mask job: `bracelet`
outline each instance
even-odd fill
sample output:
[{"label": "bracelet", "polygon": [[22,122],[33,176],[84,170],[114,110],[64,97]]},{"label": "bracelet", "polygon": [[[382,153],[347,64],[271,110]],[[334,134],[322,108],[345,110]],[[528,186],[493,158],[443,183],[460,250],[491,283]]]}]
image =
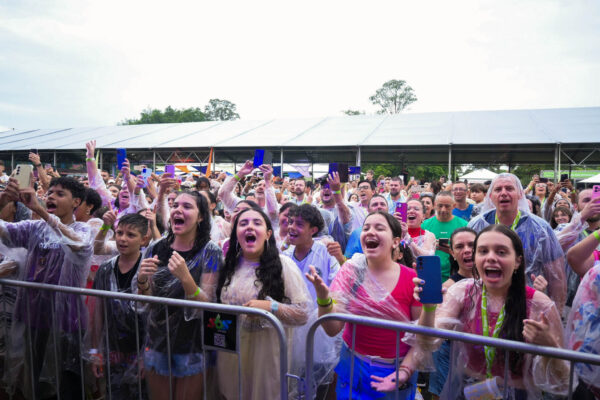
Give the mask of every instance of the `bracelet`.
[{"label": "bracelet", "polygon": [[95,158],[94,157],[88,158],[86,156],[86,162],[94,162],[95,160]]},{"label": "bracelet", "polygon": [[40,163],[38,164],[34,164],[35,167],[38,168],[42,166],[42,164]]},{"label": "bracelet", "polygon": [[431,306],[423,306],[423,310],[426,312],[434,312],[436,309],[437,305],[433,305]]},{"label": "bracelet", "polygon": [[599,234],[598,230],[594,231],[592,234],[596,239],[599,243],[600,241],[600,232]]},{"label": "bracelet", "polygon": [[196,291],[191,295],[186,295],[187,300],[188,299],[192,299],[200,295],[201,291],[200,287],[197,287]]},{"label": "bracelet", "polygon": [[342,189],[335,191],[333,191],[333,194],[341,194],[342,193],[341,190]]},{"label": "bracelet", "polygon": [[273,300],[271,300],[270,306],[272,315],[273,314],[274,316],[278,310],[279,304],[279,303]]},{"label": "bracelet", "polygon": [[110,227],[112,226],[107,225],[103,223],[102,227],[101,225],[100,231],[107,231],[112,228]]},{"label": "bracelet", "polygon": [[238,182],[242,180],[241,179],[237,174],[237,173],[233,175],[234,179],[236,179]]},{"label": "bracelet", "polygon": [[139,281],[139,279],[138,278],[137,283],[138,287],[144,288],[149,286],[149,280],[147,279],[143,282]]},{"label": "bracelet", "polygon": [[317,297],[317,302],[318,306],[323,307],[328,307],[332,305],[333,304],[333,300],[330,296],[328,299],[321,299]]}]

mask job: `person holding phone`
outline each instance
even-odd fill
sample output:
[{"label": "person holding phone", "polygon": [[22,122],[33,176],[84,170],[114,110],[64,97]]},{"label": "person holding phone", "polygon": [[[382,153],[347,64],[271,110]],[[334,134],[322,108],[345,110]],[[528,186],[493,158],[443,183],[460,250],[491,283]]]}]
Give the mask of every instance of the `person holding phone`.
[{"label": "person holding phone", "polygon": [[[313,284],[317,299],[319,316],[339,312],[406,322],[417,319],[421,312],[421,304],[413,298],[415,270],[394,261],[392,254],[400,244],[403,233],[400,223],[386,211],[387,207],[383,210],[372,212],[366,217],[360,239],[365,254],[357,254],[343,265],[329,288],[313,267],[306,277]],[[400,358],[399,382],[391,382],[395,375],[396,333],[390,330],[359,325],[355,326],[338,321],[330,320],[322,325],[327,335],[334,336],[342,331],[343,344],[339,363],[335,369],[337,375],[336,394],[338,399],[346,399],[352,392],[352,398],[393,399],[395,393],[387,394],[378,392],[385,388],[401,388],[400,399],[415,399],[417,373],[415,371],[416,361],[412,355],[411,348],[401,341],[398,350]],[[350,370],[354,372],[354,381],[350,381]],[[354,353],[354,365],[350,360]],[[353,339],[353,327],[356,333]],[[356,348],[351,348],[354,341]]]},{"label": "person holding phone", "polygon": [[443,281],[447,280],[450,275],[450,254],[449,239],[454,230],[461,227],[467,226],[467,221],[461,218],[457,217],[452,213],[455,203],[452,193],[447,191],[442,191],[436,195],[434,204],[435,216],[424,221],[421,225],[422,228],[434,234],[437,240],[437,243],[435,255],[440,257],[442,265],[442,277]]},{"label": "person holding phone", "polygon": [[403,183],[402,178],[398,176],[395,176],[390,179],[389,183],[390,191],[384,195],[389,206],[389,213],[393,215],[396,207],[398,203],[405,203],[407,200],[407,195],[403,188],[404,187]]},{"label": "person holding phone", "polygon": [[[559,311],[554,302],[543,293],[525,285],[525,254],[519,237],[511,228],[501,225],[489,225],[477,235],[474,243],[475,267],[472,278],[463,279],[451,286],[445,295],[442,304],[423,304],[424,311],[419,320],[419,325],[453,330],[559,348],[563,347],[563,330]],[[452,399],[461,398],[466,387],[488,380],[500,387],[508,385],[509,399],[541,399],[541,391],[562,395],[567,394],[569,383],[569,363],[564,360],[513,352],[509,353],[509,373],[507,382],[503,382],[505,359],[505,352],[491,347],[455,342],[452,346],[461,346],[461,351],[455,351],[450,374],[441,397]],[[443,340],[418,335],[416,342],[420,350],[425,352],[434,350]],[[416,277],[414,295],[418,301],[423,286],[428,283]]]},{"label": "person holding phone", "polygon": [[436,245],[436,238],[434,234],[422,228],[422,224],[424,219],[424,207],[421,201],[414,199],[407,202],[407,215],[406,230],[403,225],[403,231],[406,231],[404,238],[405,241],[415,256],[432,255],[435,253]]}]

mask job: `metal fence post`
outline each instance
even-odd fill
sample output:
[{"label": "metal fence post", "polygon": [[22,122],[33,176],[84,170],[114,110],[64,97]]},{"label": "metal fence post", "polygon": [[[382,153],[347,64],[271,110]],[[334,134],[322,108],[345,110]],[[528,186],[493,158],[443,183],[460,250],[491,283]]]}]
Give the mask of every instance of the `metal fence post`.
[{"label": "metal fence post", "polygon": [[167,347],[168,368],[169,372],[169,399],[172,400],[173,396],[173,386],[172,367],[171,352],[170,337],[169,320],[169,316],[168,307],[169,306],[165,305],[165,323]]}]

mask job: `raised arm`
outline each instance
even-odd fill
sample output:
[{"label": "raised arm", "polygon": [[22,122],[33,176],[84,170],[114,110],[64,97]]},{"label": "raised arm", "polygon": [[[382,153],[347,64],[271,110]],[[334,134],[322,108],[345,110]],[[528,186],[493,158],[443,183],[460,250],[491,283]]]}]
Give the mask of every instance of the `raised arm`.
[{"label": "raised arm", "polygon": [[219,190],[218,194],[228,212],[232,212],[235,207],[240,200],[234,193],[235,188],[238,182],[251,172],[253,168],[253,163],[249,159],[238,172],[234,176],[227,178]]},{"label": "raised arm", "polygon": [[108,206],[114,202],[114,198],[108,189],[97,167],[94,153],[96,146],[96,140],[86,143],[86,164],[88,176],[89,187],[96,190],[101,197],[103,206]]},{"label": "raised arm", "polygon": [[341,221],[343,225],[347,224],[351,221],[352,217],[350,210],[345,201],[341,189],[341,185],[338,172],[334,172],[328,175],[327,181],[333,193],[334,200],[340,216]]}]

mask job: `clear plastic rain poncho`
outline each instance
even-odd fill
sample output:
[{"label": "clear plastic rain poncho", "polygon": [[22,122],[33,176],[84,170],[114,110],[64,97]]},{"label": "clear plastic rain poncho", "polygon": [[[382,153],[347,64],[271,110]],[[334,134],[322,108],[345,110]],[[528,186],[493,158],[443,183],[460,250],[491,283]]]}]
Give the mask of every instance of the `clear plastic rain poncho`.
[{"label": "clear plastic rain poncho", "polygon": [[[240,334],[241,368],[243,399],[275,399],[280,397],[279,356],[279,338],[271,324],[263,318],[240,316],[238,322],[241,330]],[[290,361],[293,353],[293,329],[307,322],[308,314],[312,307],[310,294],[296,264],[286,256],[281,255],[282,275],[284,283],[285,295],[289,301],[279,304],[276,316],[284,326],[287,339],[288,357]],[[243,305],[252,300],[256,299],[261,288],[256,275],[256,264],[241,259],[228,286],[223,286],[221,294],[221,303],[233,305]],[[238,399],[238,355],[219,351],[217,358],[217,366],[220,392],[227,400]]]},{"label": "clear plastic rain poncho", "polygon": [[[412,295],[414,288],[413,278],[417,276],[413,269],[400,265],[400,273],[398,281],[391,291],[382,286],[369,269],[365,255],[357,253],[341,267],[330,288],[330,294],[336,304],[333,311],[400,322],[410,322],[412,318],[411,308],[420,306],[420,302],[415,301]],[[364,356],[371,356],[391,360],[396,358],[396,332],[379,328],[356,325],[355,346],[355,352]],[[352,350],[352,324],[345,324],[342,334],[343,341],[348,348]],[[319,357],[326,360],[333,360],[339,357],[339,347],[332,348]],[[339,366],[335,370],[342,382],[349,382],[350,371]],[[404,357],[410,350],[410,346],[401,341],[398,351],[400,357]],[[354,383],[358,380],[356,368],[354,374]],[[389,368],[395,368],[392,360]],[[405,334],[400,331],[400,339]]]},{"label": "clear plastic rain poncho", "polygon": [[[525,391],[529,399],[541,399],[541,391],[564,395],[568,392],[569,376],[569,365],[567,361],[526,354],[523,358],[521,372],[516,373],[510,369],[508,378],[509,394],[508,399],[518,399]],[[483,331],[481,312],[481,282],[468,278],[460,281],[450,287],[444,297],[443,303],[437,307],[434,327],[481,335]],[[486,380],[486,360],[483,346],[455,341],[452,346],[449,375],[440,398],[454,400],[462,397],[465,386]],[[550,332],[559,343],[564,343],[562,324],[558,310],[555,305],[547,296],[528,288],[526,298],[527,318],[539,321],[544,313],[548,319]],[[421,370],[432,369],[430,353],[437,350],[444,339],[425,339],[407,335],[406,341],[418,347],[418,360],[422,360]],[[504,380],[505,354],[504,350],[497,350],[492,366],[491,373],[502,388]],[[499,314],[490,310],[502,308],[500,304],[495,304],[489,299],[488,310],[489,326],[494,328]]]},{"label": "clear plastic rain poncho", "polygon": [[[171,354],[180,354],[201,353],[202,347],[200,315],[192,310],[179,307],[168,307],[169,317],[168,325],[170,337]],[[191,250],[187,252],[178,252],[186,261],[187,265],[194,280],[209,297],[209,301],[213,301],[219,271],[223,262],[221,249],[213,242],[209,240],[201,250]],[[150,279],[152,296],[179,299],[186,299],[185,292],[181,283],[169,270],[167,265],[173,250],[169,247],[168,240],[164,238],[150,244],[142,257],[151,258],[157,254],[159,261],[158,270]],[[147,319],[147,330],[145,360],[167,354],[167,341],[165,311],[165,306],[156,304],[149,304],[144,308],[148,310]],[[137,283],[137,273],[132,280]]]},{"label": "clear plastic rain poncho", "polygon": [[[14,311],[13,325],[8,345],[10,353],[7,359],[11,376],[11,382],[22,388],[26,397],[32,397],[29,370],[31,372],[30,355],[33,359],[34,380],[51,382],[49,392],[55,389],[56,379],[67,371],[78,376],[80,371],[80,351],[79,334],[84,332],[87,326],[87,312],[82,296],[42,290],[26,289],[19,289]],[[2,241],[0,253],[17,261],[21,267],[17,279],[27,281],[74,287],[84,287],[89,270],[93,239],[89,226],[81,222],[75,222],[67,226],[61,223],[58,217],[50,214],[48,222],[41,220],[29,220],[16,223],[6,223],[0,220],[0,234]],[[14,249],[22,247],[28,250],[25,258]],[[31,339],[34,350],[33,354],[29,354],[27,341]],[[54,393],[38,393],[38,395]]]},{"label": "clear plastic rain poncho", "polygon": [[[104,377],[109,372],[106,366],[107,360],[110,364],[110,382],[112,389],[111,393],[114,398],[138,397],[138,370],[141,366],[138,361],[143,354],[143,348],[145,335],[144,318],[136,313],[136,307],[135,302],[117,299],[94,297],[89,297],[88,304],[90,315],[90,324],[84,340],[86,348],[83,353],[84,357],[91,363],[99,363],[104,369]],[[131,280],[131,286],[124,288],[119,288],[115,272],[118,267],[117,262],[119,257],[113,257],[102,264],[96,274],[92,289],[126,293],[134,293],[137,285],[135,280]],[[137,270],[133,267],[129,274],[134,275]]]},{"label": "clear plastic rain poncho", "polygon": [[482,214],[469,222],[468,226],[478,232],[482,230],[487,226],[495,223],[496,211],[495,207],[491,200],[490,195],[498,179],[509,178],[514,182],[520,195],[518,207],[521,214],[518,225],[514,229],[522,241],[525,255],[526,268],[525,272],[527,285],[532,286],[531,274],[544,276],[549,283],[548,288],[548,293],[551,299],[555,301],[560,309],[565,305],[566,297],[565,257],[558,239],[550,226],[545,220],[530,213],[529,208],[521,183],[513,174],[503,173],[494,178],[486,195]]},{"label": "clear plastic rain poncho", "polygon": [[[571,309],[566,328],[566,334],[569,348],[583,353],[600,354],[600,262],[596,262],[592,269],[589,270],[583,278],[580,284]],[[600,366],[578,363],[574,366],[577,376],[587,384],[595,387],[597,393],[600,393]]]}]

